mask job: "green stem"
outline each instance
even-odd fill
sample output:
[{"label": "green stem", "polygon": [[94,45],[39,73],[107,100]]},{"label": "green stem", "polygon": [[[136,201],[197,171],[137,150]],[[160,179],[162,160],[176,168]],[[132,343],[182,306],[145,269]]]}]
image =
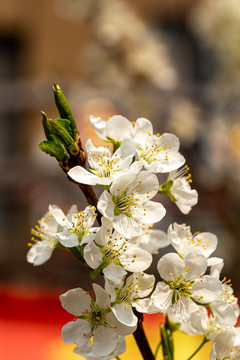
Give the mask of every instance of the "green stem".
[{"label": "green stem", "polygon": [[200,350],[204,345],[206,343],[209,341],[205,336],[202,342],[199,346],[190,357],[189,356],[187,360],[189,360],[193,358]]},{"label": "green stem", "polygon": [[162,344],[162,342],[161,340],[158,344],[154,354],[155,360],[157,357],[157,355],[160,348]]},{"label": "green stem", "polygon": [[120,357],[117,356],[116,358],[117,360],[121,360]]},{"label": "green stem", "polygon": [[172,347],[170,343],[172,339],[171,340],[172,335],[169,329],[168,330],[163,322],[162,324],[160,324],[161,335],[162,347],[163,352],[164,360],[173,360],[173,351]]}]

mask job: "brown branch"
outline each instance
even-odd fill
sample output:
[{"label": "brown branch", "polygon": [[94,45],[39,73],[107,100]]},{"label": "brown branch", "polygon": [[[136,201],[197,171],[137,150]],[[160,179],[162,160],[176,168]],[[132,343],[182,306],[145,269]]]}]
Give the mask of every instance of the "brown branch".
[{"label": "brown branch", "polygon": [[138,312],[135,310],[134,309],[134,313],[138,318],[138,326],[136,330],[133,334],[133,335],[141,353],[144,360],[154,360],[155,358],[153,354],[145,334],[142,323],[143,323],[143,314]]}]

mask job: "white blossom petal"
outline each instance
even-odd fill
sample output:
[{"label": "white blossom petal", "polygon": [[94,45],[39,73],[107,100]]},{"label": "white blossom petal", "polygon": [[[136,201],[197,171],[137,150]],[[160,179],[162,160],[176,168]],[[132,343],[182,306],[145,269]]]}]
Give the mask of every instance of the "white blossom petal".
[{"label": "white blossom petal", "polygon": [[222,286],[221,282],[217,279],[211,276],[207,275],[204,275],[200,280],[196,278],[196,284],[192,289],[192,294],[193,298],[194,298],[201,303],[209,303],[215,300],[216,300],[217,297],[221,295],[222,291]]},{"label": "white blossom petal", "polygon": [[91,331],[89,323],[84,320],[80,319],[77,319],[77,320],[69,322],[62,327],[61,335],[65,343],[69,344],[76,344],[80,346],[87,344],[89,340],[89,336],[91,333]]},{"label": "white blossom petal", "polygon": [[107,308],[110,306],[110,300],[109,296],[105,290],[100,286],[98,284],[94,283],[95,284],[92,284],[96,297],[96,303],[99,307],[100,309]]},{"label": "white blossom petal", "polygon": [[122,279],[124,275],[128,274],[127,273],[122,266],[114,264],[115,263],[110,263],[107,267],[103,269],[103,273],[105,277],[111,281],[113,281],[117,286],[121,284]]},{"label": "white blossom petal", "polygon": [[101,195],[98,201],[97,207],[98,209],[102,214],[104,216],[109,219],[113,219],[114,215],[114,211],[115,205],[112,200],[112,196],[105,190]]},{"label": "white blossom petal", "polygon": [[57,232],[56,237],[62,245],[69,248],[74,247],[79,245],[79,242],[77,234],[70,232],[67,230],[62,231],[64,232],[58,233]]},{"label": "white blossom petal", "polygon": [[103,185],[107,185],[111,184],[112,180],[111,178],[104,177],[100,177],[88,171],[84,168],[78,165],[72,168],[68,171],[68,174],[70,177],[71,178],[78,183],[80,183],[92,185],[102,184]]},{"label": "white blossom petal", "polygon": [[91,242],[85,246],[83,255],[86,262],[92,269],[95,269],[99,267],[102,263],[103,255],[99,248],[94,242]]},{"label": "white blossom petal", "polygon": [[112,311],[115,315],[118,320],[122,323],[128,326],[130,326],[132,327],[137,325],[138,319],[133,313],[132,308],[128,306],[127,307],[124,303],[120,303],[120,304],[113,305],[111,309]]},{"label": "white blossom petal", "polygon": [[91,298],[89,294],[85,293],[87,292],[80,288],[74,288],[76,289],[72,289],[61,295],[60,296],[60,300],[63,308],[71,314],[76,316],[77,315],[81,315],[82,311],[85,311],[87,308],[90,311]]},{"label": "white blossom petal", "polygon": [[38,242],[32,245],[27,254],[27,261],[32,264],[36,266],[41,265],[47,261],[51,256],[54,249],[54,248],[49,241],[45,240],[41,240],[43,241],[38,241]]},{"label": "white blossom petal", "polygon": [[152,255],[145,250],[144,250],[133,245],[134,246],[129,246],[122,254],[120,257],[120,261],[125,270],[132,272],[137,272],[146,270],[151,264],[152,262]]}]

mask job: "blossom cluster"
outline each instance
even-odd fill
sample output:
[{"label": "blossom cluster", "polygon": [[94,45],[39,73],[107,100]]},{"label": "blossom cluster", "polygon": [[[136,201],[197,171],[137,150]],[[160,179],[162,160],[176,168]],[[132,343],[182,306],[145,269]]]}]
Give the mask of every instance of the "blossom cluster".
[{"label": "blossom cluster", "polygon": [[[88,168],[78,165],[71,168],[68,172],[68,176],[77,183],[92,185],[103,185],[104,189],[98,200],[97,208],[90,205],[80,211],[74,204],[66,215],[57,205],[50,205],[48,211],[32,231],[32,240],[26,259],[35,266],[47,262],[56,246],[68,250],[89,266],[93,278],[100,274],[104,277],[104,289],[95,282],[93,286],[94,296],[81,288],[71,289],[60,296],[62,307],[75,317],[62,328],[62,338],[68,344],[77,344],[74,352],[88,359],[113,359],[126,350],[125,336],[134,333],[138,325],[137,313],[163,313],[172,323],[179,324],[180,330],[190,334],[203,334],[205,341],[213,341],[210,359],[240,358],[240,336],[239,329],[235,327],[239,313],[238,300],[234,295],[230,281],[220,277],[224,259],[211,256],[217,246],[218,240],[214,234],[207,232],[191,232],[190,226],[176,223],[170,224],[167,233],[153,227],[167,214],[164,206],[158,201],[152,201],[157,194],[166,194],[184,214],[188,214],[192,207],[198,203],[198,192],[191,188],[191,176],[184,157],[179,151],[179,140],[173,133],[154,134],[151,122],[144,118],[138,118],[135,124],[122,116],[116,115],[105,121],[98,117],[90,116],[90,122],[99,137],[106,142],[106,146],[95,147],[90,138],[85,145]],[[161,280],[155,284],[155,276],[145,272],[152,263],[153,255],[157,256],[159,249],[172,245],[172,251],[159,258],[157,268]],[[101,214],[101,223],[96,226],[95,221],[98,214]],[[160,185],[158,173],[165,177],[165,181]]]}]

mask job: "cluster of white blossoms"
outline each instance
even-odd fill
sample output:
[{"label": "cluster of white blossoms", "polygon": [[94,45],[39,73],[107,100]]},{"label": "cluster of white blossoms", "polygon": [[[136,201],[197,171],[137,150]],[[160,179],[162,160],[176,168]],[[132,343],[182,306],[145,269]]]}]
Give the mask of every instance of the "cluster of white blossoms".
[{"label": "cluster of white blossoms", "polygon": [[[138,326],[137,312],[151,314],[161,312],[173,323],[179,324],[180,330],[192,334],[204,334],[204,342],[212,340],[211,360],[235,359],[240,358],[240,333],[235,326],[239,315],[238,300],[234,295],[230,282],[220,278],[224,260],[211,255],[216,249],[218,240],[214,234],[206,232],[191,232],[189,225],[173,223],[169,227],[167,233],[154,228],[154,224],[160,221],[165,215],[166,211],[162,203],[152,200],[156,194],[167,194],[184,214],[188,214],[191,209],[198,201],[197,191],[191,188],[191,177],[184,158],[179,151],[179,139],[173,134],[154,134],[151,122],[144,118],[140,118],[134,123],[121,116],[113,116],[107,121],[91,116],[90,121],[98,136],[107,143],[106,147],[95,147],[90,139],[86,143],[86,150],[88,169],[78,166],[71,168],[68,174],[75,182],[90,185],[104,185],[104,189],[98,201],[97,208],[90,205],[83,210],[78,210],[74,204],[66,215],[57,205],[50,205],[49,210],[32,232],[31,246],[27,255],[27,261],[35,265],[41,265],[49,259],[54,248],[58,247],[69,250],[90,268],[92,277],[102,274],[104,278],[104,288],[95,283],[93,289],[95,294],[92,298],[89,293],[80,288],[73,289],[60,296],[62,307],[75,317],[62,328],[62,339],[68,344],[76,344],[75,353],[92,360],[114,358],[126,350],[125,336],[134,332]],[[151,265],[153,255],[157,255],[159,249],[170,245],[174,248],[170,252],[164,255],[158,260],[157,269],[161,279],[155,285],[155,276],[145,272]],[[100,226],[94,226],[97,213],[102,215]],[[165,174],[165,183],[159,184],[158,173]],[[114,148],[111,152],[109,144]]]}]

